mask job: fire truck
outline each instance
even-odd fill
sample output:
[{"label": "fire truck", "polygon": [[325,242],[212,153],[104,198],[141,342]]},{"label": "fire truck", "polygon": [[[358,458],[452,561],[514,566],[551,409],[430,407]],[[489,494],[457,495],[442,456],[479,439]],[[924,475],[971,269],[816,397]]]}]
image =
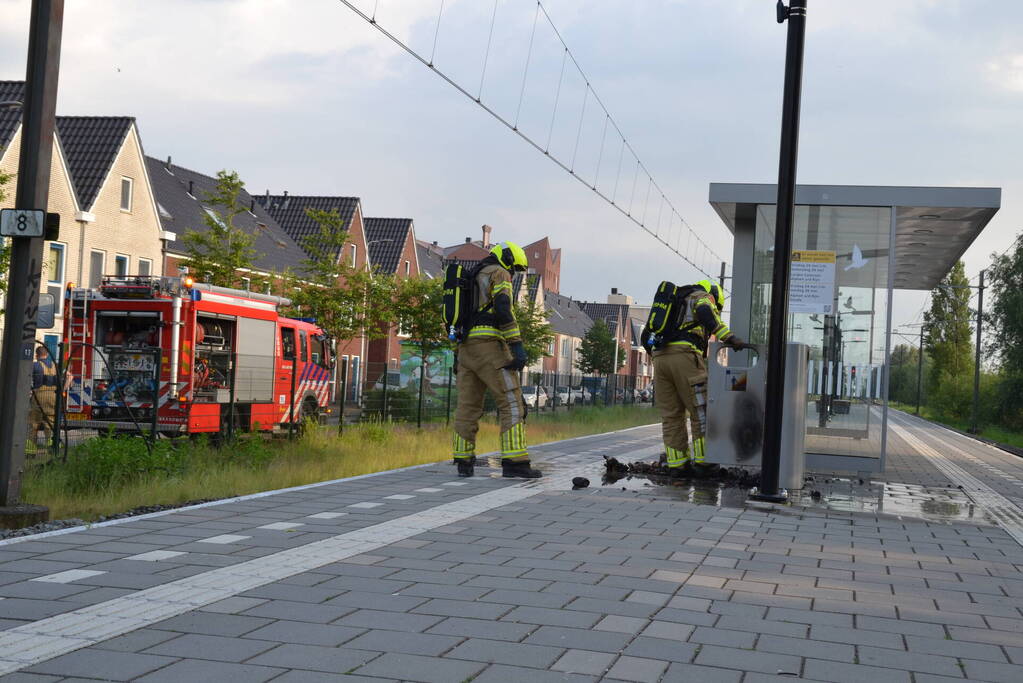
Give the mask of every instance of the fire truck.
[{"label": "fire truck", "polygon": [[225,432],[230,420],[232,429],[272,432],[327,413],[332,399],[334,364],[329,337],[311,321],[284,317],[278,311],[291,303],[286,298],[192,282],[190,278],[143,276],[107,277],[95,288],[68,288],[65,300],[64,355],[67,428],[74,429],[156,430],[167,436]]}]

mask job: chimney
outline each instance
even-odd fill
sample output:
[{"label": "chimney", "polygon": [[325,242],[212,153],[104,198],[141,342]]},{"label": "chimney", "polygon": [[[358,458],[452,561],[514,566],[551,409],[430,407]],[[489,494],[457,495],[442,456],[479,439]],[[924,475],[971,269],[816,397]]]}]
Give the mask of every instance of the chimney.
[{"label": "chimney", "polygon": [[289,206],[290,202],[289,194],[287,190],[284,190],[283,193],[284,200],[282,210],[287,210]]},{"label": "chimney", "polygon": [[189,180],[188,185],[188,194],[194,198],[194,184],[193,180]]},{"label": "chimney", "polygon": [[486,224],[482,225],[482,247],[485,249],[489,249],[491,245],[491,239],[492,227]]},{"label": "chimney", "polygon": [[437,242],[436,240],[432,242],[432,245],[436,247],[437,246],[439,246],[438,241]]},{"label": "chimney", "polygon": [[611,288],[611,294],[618,294],[618,292],[617,288]]},{"label": "chimney", "polygon": [[471,243],[471,237],[466,237],[465,239],[465,243],[467,244]]},{"label": "chimney", "polygon": [[165,166],[168,171],[172,170],[171,169],[172,161],[172,157],[169,155],[167,158]]},{"label": "chimney", "polygon": [[256,201],[254,197],[250,197],[250,205],[249,212],[254,214],[254,210]]}]

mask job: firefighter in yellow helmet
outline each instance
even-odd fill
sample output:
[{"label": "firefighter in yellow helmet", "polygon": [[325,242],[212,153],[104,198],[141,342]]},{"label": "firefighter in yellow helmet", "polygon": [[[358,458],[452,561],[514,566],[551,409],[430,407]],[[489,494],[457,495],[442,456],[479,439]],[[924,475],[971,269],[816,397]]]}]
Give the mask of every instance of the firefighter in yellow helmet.
[{"label": "firefighter in yellow helmet", "polygon": [[[656,345],[647,346],[653,357],[655,393],[655,401],[662,417],[662,433],[667,464],[672,471],[682,472],[692,464],[703,465],[705,456],[706,398],[707,375],[705,359],[711,335],[734,349],[746,348],[746,344],[729,330],[719,317],[726,299],[719,284],[704,280],[689,288],[690,292],[683,300],[677,329],[671,330],[661,336]],[[689,446],[691,436],[692,453]]]},{"label": "firefighter in yellow helmet", "polygon": [[466,338],[457,348],[457,405],[454,424],[453,455],[461,477],[472,476],[475,462],[475,442],[484,407],[485,391],[490,391],[497,405],[499,415],[502,474],[506,477],[538,478],[542,473],[531,467],[524,434],[525,407],[520,388],[519,375],[528,360],[512,309],[512,273],[526,271],[528,259],[521,247],[511,242],[503,242],[491,248],[491,253],[482,263],[476,274],[474,285],[475,312]]}]

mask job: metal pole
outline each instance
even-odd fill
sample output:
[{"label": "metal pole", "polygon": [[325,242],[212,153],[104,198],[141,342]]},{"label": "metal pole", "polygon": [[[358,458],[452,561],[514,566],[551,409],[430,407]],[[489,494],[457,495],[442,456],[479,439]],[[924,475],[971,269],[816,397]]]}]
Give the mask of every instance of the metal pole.
[{"label": "metal pole", "polygon": [[978,298],[978,307],[976,329],[975,368],[974,382],[973,403],[971,426],[971,433],[975,434],[979,433],[979,408],[981,365],[982,328],[983,318],[983,297],[985,286],[985,270],[981,270],[979,275]]},{"label": "metal pole", "polygon": [[420,376],[419,381],[419,390],[417,412],[417,428],[421,428],[422,424],[422,412],[424,396],[424,388],[426,372],[426,355],[424,350],[421,360]]},{"label": "metal pole", "polygon": [[921,411],[922,381],[922,376],[924,352],[924,334],[926,326],[922,325],[920,331],[920,340],[918,354],[918,381],[917,388],[916,415],[920,417]]},{"label": "metal pole", "polygon": [[719,279],[719,283],[723,291],[725,286],[727,262],[722,261],[721,266]]},{"label": "metal pole", "polygon": [[382,420],[386,420],[389,418],[387,397],[388,399],[388,367],[386,359],[384,363],[383,374],[382,409]]},{"label": "metal pole", "polygon": [[290,390],[289,433],[289,440],[294,438],[296,410],[295,401],[296,383],[297,367],[298,353],[295,352],[292,359],[292,366]]},{"label": "metal pole", "polygon": [[[25,447],[32,367],[44,240],[37,237],[12,237],[3,341],[0,353],[0,392],[6,399],[0,403],[0,506],[12,506],[19,502]],[[15,209],[46,210],[48,203],[64,4],[63,0],[32,0],[22,125]]]},{"label": "metal pole", "polygon": [[64,351],[64,345],[61,341],[58,345],[58,352],[56,361],[58,385],[55,388],[55,404],[53,426],[53,432],[51,442],[52,456],[55,460],[59,454],[60,448],[60,433],[61,419],[63,415],[64,395],[64,367],[63,363]]},{"label": "metal pole", "polygon": [[806,10],[806,0],[792,0],[787,9],[780,0],[777,6],[779,23],[788,22],[779,169],[776,206],[776,228],[772,285],[770,327],[767,360],[765,427],[760,489],[752,495],[754,499],[781,503],[788,497],[779,487],[782,429],[784,418],[783,401],[779,400],[784,391],[787,324],[788,284],[792,244],[792,228],[797,165],[800,102]]},{"label": "metal pole", "polygon": [[[158,350],[153,353],[154,369],[154,378],[152,392],[151,423],[151,443],[155,446],[157,440],[158,426],[159,385],[159,374],[161,366],[161,360],[162,352]],[[233,394],[233,386],[232,388],[232,396]]]},{"label": "metal pole", "polygon": [[348,384],[348,362],[346,361],[341,367],[341,381],[342,389],[340,393],[339,408],[339,415],[338,434],[340,437],[343,433],[346,399]]},{"label": "metal pole", "polygon": [[229,396],[228,419],[227,433],[229,441],[233,440],[234,436],[236,414],[235,410],[236,392],[236,369],[237,365],[236,360],[236,354],[232,354],[230,358],[231,365],[229,374],[230,380]]}]

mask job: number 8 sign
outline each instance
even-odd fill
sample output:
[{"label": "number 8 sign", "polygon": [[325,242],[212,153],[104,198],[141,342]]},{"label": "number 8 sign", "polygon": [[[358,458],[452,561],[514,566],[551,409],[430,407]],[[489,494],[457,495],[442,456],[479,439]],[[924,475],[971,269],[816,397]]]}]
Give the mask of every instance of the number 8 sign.
[{"label": "number 8 sign", "polygon": [[44,233],[45,213],[40,210],[4,209],[0,211],[0,235],[8,237],[42,237]]}]

